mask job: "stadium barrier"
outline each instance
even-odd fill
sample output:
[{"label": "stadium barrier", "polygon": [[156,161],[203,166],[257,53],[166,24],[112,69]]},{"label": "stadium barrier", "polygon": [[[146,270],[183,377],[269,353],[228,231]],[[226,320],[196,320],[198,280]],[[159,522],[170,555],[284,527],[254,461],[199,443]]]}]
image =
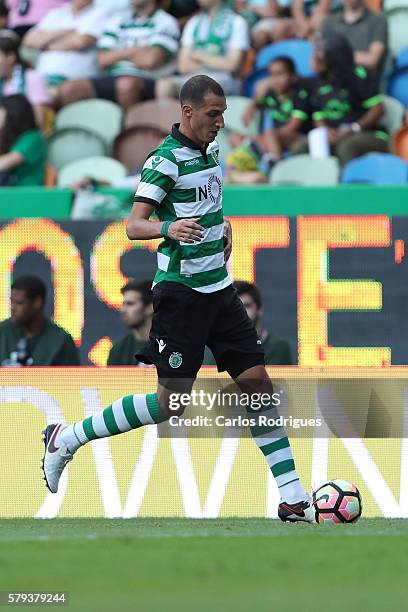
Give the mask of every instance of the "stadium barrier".
[{"label": "stadium barrier", "polygon": [[[57,495],[48,493],[43,483],[40,462],[42,455],[41,431],[47,423],[62,420],[72,422],[86,418],[125,394],[150,392],[156,389],[155,369],[146,368],[33,368],[0,370],[1,483],[0,492],[0,517],[120,517],[159,516],[216,517],[241,516],[276,517],[278,492],[262,455],[244,428],[211,436],[182,435],[173,436],[154,425],[121,435],[95,441],[81,449],[65,471]],[[363,496],[365,516],[408,517],[408,419],[408,368],[276,368],[268,368],[272,379],[288,385],[293,389],[293,414],[323,417],[324,428],[311,427],[307,434],[295,429],[289,431],[300,477],[306,487],[320,485],[332,478],[346,478],[357,485]],[[356,428],[342,439],[336,437],[325,413],[328,387],[334,389],[337,412],[347,412]],[[199,384],[220,379],[213,368],[204,368]],[[370,411],[378,420],[371,423]]]}]

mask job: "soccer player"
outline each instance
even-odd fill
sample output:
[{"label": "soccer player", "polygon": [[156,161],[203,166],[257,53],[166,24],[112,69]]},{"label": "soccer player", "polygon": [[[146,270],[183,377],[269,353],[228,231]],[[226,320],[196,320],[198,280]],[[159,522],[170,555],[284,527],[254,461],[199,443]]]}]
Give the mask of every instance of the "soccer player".
[{"label": "soccer player", "polygon": [[[198,75],[188,80],[180,90],[181,123],[173,126],[171,134],[149,156],[144,166],[134,205],[126,226],[129,239],[165,238],[158,247],[158,266],[153,289],[153,317],[148,348],[135,356],[142,362],[155,364],[158,375],[157,393],[129,395],[117,400],[103,411],[80,422],[67,426],[62,423],[48,425],[44,432],[45,453],[43,463],[45,478],[49,490],[56,493],[63,468],[80,447],[92,440],[118,434],[149,424],[165,422],[173,414],[180,415],[182,410],[173,411],[168,408],[171,395],[190,391],[203,360],[205,344],[209,346],[215,357],[219,371],[227,371],[245,394],[267,393],[272,397],[273,389],[264,365],[264,354],[254,326],[234,288],[226,268],[232,245],[231,225],[223,218],[222,201],[222,174],[218,159],[217,133],[224,125],[223,114],[227,107],[223,89],[215,80],[203,75]],[[299,481],[287,436],[283,428],[254,426],[251,431],[275,478],[281,497],[278,514],[283,521],[315,522],[310,498]],[[268,417],[277,416],[275,407],[269,404],[262,413]],[[149,219],[154,211],[159,220]]]}]

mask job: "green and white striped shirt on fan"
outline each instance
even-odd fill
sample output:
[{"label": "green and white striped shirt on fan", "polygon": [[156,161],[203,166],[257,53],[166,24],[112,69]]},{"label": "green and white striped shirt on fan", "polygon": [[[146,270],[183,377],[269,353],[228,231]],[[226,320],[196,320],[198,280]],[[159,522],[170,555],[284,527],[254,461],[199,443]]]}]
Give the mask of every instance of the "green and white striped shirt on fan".
[{"label": "green and white striped shirt on fan", "polygon": [[160,243],[157,255],[158,269],[154,279],[154,285],[165,280],[181,283],[200,292],[209,293],[223,289],[231,283],[226,267],[224,258],[222,194],[222,174],[218,159],[219,148],[216,140],[209,144],[206,151],[200,150],[198,146],[179,132],[178,125],[174,125],[170,135],[147,158],[142,171],[141,180],[134,200],[154,204],[157,216],[162,221],[199,217],[199,222],[205,229],[203,238],[199,243],[191,244],[166,238]]}]

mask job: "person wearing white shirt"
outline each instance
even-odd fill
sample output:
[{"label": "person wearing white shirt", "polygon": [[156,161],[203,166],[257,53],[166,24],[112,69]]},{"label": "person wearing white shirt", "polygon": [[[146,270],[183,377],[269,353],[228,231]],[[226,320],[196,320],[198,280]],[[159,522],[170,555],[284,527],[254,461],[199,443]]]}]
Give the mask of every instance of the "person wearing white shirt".
[{"label": "person wearing white shirt", "polygon": [[58,87],[67,79],[87,78],[96,76],[99,71],[97,61],[96,42],[104,29],[106,18],[106,12],[95,6],[92,0],[71,0],[68,4],[52,10],[42,19],[38,25],[27,33],[23,40],[24,46],[41,52],[35,69],[46,78],[51,87]]},{"label": "person wearing white shirt", "polygon": [[161,9],[157,0],[132,0],[132,9],[129,14],[110,20],[105,31],[98,41],[97,45],[99,66],[104,71],[100,76],[89,79],[82,79],[64,83],[60,91],[60,105],[69,104],[79,100],[98,97],[116,102],[126,111],[136,103],[153,97],[155,80],[174,72],[176,65],[176,58],[179,47],[179,27],[176,19]]},{"label": "person wearing white shirt", "polygon": [[204,74],[216,80],[221,86],[227,95],[239,94],[241,89],[241,82],[238,77],[246,52],[250,47],[248,27],[244,19],[226,6],[223,0],[197,0],[202,11],[190,19],[185,26],[181,41],[181,48],[178,59],[178,70],[179,74],[156,82],[156,96],[160,98],[177,97],[182,86],[190,77],[199,74]]}]

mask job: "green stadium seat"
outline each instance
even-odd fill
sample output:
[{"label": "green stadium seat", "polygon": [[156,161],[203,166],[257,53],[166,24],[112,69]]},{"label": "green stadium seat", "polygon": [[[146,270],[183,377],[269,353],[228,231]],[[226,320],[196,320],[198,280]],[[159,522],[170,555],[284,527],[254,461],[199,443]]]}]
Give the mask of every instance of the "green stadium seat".
[{"label": "green stadium seat", "polygon": [[383,120],[385,126],[389,134],[392,134],[399,130],[403,124],[404,121],[405,109],[401,102],[398,100],[389,96],[383,95],[383,103],[385,110],[385,114]]},{"label": "green stadium seat", "polygon": [[127,170],[125,166],[118,161],[108,157],[101,156],[85,158],[75,161],[63,167],[58,176],[58,187],[70,187],[74,182],[79,180],[84,177],[89,177],[98,180],[103,180],[111,182],[123,179],[127,174]]},{"label": "green stadium seat", "polygon": [[229,96],[227,99],[227,109],[224,114],[225,128],[226,130],[240,134],[244,136],[254,136],[259,134],[260,118],[260,112],[257,110],[251,122],[248,126],[245,126],[242,121],[242,117],[248,105],[251,101],[251,99],[243,96]]},{"label": "green stadium seat", "polygon": [[270,182],[275,185],[302,185],[306,186],[319,185],[334,185],[338,184],[340,170],[337,158],[331,157],[324,159],[320,159],[314,158],[308,155],[297,155],[277,163],[273,168],[271,174]]},{"label": "green stadium seat", "polygon": [[55,131],[47,140],[48,152],[48,163],[60,170],[68,164],[79,159],[106,155],[107,151],[107,146],[105,141],[97,134],[88,129],[71,127]]},{"label": "green stadium seat", "polygon": [[90,100],[85,100],[68,105],[61,109],[56,116],[55,125],[55,129],[59,130],[65,128],[80,127],[91,130],[102,138],[110,148],[116,136],[121,132],[122,127],[123,115],[121,108],[116,104],[110,101],[99,99],[92,99]]}]

